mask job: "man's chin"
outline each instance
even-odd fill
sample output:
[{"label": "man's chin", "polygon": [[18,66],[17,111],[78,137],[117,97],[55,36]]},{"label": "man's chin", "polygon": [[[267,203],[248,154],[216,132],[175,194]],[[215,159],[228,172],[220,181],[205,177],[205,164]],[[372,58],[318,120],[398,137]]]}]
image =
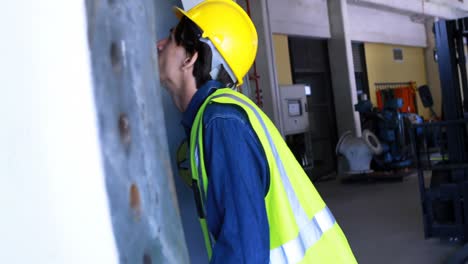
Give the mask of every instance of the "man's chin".
[{"label": "man's chin", "polygon": [[170,87],[168,83],[168,82],[161,79],[160,78],[160,83],[163,89],[171,95],[172,95],[171,89],[168,88]]},{"label": "man's chin", "polygon": [[167,90],[167,80],[166,80],[160,76],[159,81],[162,86]]}]

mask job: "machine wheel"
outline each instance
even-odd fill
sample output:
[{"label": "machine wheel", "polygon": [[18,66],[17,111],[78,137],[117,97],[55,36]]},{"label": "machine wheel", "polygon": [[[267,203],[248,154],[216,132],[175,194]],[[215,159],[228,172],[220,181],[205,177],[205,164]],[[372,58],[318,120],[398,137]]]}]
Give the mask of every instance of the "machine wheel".
[{"label": "machine wheel", "polygon": [[465,244],[463,247],[456,251],[453,255],[449,257],[445,263],[448,264],[459,264],[468,263],[468,244]]},{"label": "machine wheel", "polygon": [[[437,222],[442,224],[447,223],[454,223],[454,210],[452,201],[445,201],[437,200],[433,202],[433,208],[434,218]],[[437,187],[443,184],[451,182],[450,171],[436,170],[432,172],[431,182],[430,184],[431,188],[433,187]]]}]

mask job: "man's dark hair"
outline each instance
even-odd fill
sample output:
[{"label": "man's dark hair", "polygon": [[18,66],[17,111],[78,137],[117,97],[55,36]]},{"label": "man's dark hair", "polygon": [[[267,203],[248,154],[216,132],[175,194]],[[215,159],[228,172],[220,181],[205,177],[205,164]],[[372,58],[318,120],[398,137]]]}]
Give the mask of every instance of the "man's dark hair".
[{"label": "man's dark hair", "polygon": [[[193,74],[196,80],[197,89],[203,85],[203,84],[212,79],[210,75],[212,59],[212,53],[209,45],[199,40],[203,32],[193,21],[184,16],[180,21],[174,31],[174,37],[177,44],[185,48],[191,57],[196,52],[198,52],[198,57],[194,65]],[[218,75],[217,80],[227,86],[231,86],[232,81],[227,72],[223,67]]]}]

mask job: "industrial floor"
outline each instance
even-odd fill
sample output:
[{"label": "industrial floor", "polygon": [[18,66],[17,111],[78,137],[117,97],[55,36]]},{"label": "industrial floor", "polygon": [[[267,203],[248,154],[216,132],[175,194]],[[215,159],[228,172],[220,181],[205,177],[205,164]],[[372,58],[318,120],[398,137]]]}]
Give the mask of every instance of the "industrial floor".
[{"label": "industrial floor", "polygon": [[409,263],[413,264],[418,263],[430,264],[435,263],[443,263],[460,245],[442,241],[438,239],[424,240],[422,219],[418,183],[416,174],[412,174],[401,181],[359,181],[343,184],[336,180],[316,183],[316,187],[331,210],[347,237],[357,259],[362,264]]}]

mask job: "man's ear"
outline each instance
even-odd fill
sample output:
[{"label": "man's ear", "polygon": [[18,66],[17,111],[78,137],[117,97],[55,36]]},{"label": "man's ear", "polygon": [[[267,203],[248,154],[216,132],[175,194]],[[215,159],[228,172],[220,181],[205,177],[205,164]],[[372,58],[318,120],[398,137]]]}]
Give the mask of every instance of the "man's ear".
[{"label": "man's ear", "polygon": [[196,52],[191,56],[186,57],[182,66],[182,69],[185,70],[186,70],[194,66],[194,64],[198,57],[198,52]]}]

